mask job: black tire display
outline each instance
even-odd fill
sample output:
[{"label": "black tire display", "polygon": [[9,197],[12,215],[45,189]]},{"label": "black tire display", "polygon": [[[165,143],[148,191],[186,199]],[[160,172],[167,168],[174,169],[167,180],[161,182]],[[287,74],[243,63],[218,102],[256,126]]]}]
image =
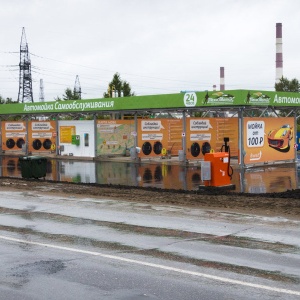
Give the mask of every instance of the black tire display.
[{"label": "black tire display", "polygon": [[162,150],[163,147],[161,142],[158,141],[154,143],[153,148],[154,153],[158,155],[161,154]]},{"label": "black tire display", "polygon": [[207,142],[204,142],[202,146],[202,154],[205,155],[206,153],[210,153],[211,149],[211,145]]},{"label": "black tire display", "polygon": [[17,147],[21,149],[22,149],[22,145],[25,144],[25,140],[23,138],[19,138],[16,143]]},{"label": "black tire display", "polygon": [[152,146],[149,142],[145,142],[142,147],[142,150],[143,154],[148,155],[152,152]]},{"label": "black tire display", "polygon": [[14,140],[10,138],[10,139],[7,140],[6,143],[7,148],[11,149],[14,148],[15,144],[15,141]]},{"label": "black tire display", "polygon": [[35,150],[40,150],[42,146],[42,142],[38,139],[37,139],[33,141],[32,145]]},{"label": "black tire display", "polygon": [[193,157],[198,157],[200,153],[200,145],[196,142],[192,144],[191,149],[191,153]]},{"label": "black tire display", "polygon": [[43,143],[43,146],[46,150],[50,150],[51,148],[52,143],[50,139],[45,139]]}]

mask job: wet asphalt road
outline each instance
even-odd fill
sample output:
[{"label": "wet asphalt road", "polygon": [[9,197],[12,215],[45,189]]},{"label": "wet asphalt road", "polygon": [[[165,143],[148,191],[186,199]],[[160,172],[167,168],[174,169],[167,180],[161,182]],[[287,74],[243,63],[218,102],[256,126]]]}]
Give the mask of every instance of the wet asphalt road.
[{"label": "wet asphalt road", "polygon": [[163,299],[300,299],[300,221],[278,217],[264,217],[217,211],[144,204],[139,203],[64,196],[50,196],[40,193],[2,191],[0,195],[0,299]]}]

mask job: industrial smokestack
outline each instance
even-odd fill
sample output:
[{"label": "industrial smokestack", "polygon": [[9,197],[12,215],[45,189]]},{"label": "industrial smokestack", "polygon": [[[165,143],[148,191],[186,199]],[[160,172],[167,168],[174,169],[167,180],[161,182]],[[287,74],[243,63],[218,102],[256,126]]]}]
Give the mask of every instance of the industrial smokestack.
[{"label": "industrial smokestack", "polygon": [[224,75],[224,67],[220,67],[220,91],[221,91],[225,90],[225,86]]},{"label": "industrial smokestack", "polygon": [[282,23],[276,23],[276,75],[275,82],[278,83],[282,77],[283,75],[283,63],[282,44]]},{"label": "industrial smokestack", "polygon": [[216,87],[218,86],[214,85],[213,86],[213,91],[216,91]]}]

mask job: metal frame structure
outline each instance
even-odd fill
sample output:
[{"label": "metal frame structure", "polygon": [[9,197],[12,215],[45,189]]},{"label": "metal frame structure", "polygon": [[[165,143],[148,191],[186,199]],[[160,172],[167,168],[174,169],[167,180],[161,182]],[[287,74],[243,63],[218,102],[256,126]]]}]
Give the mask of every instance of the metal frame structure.
[{"label": "metal frame structure", "polygon": [[25,28],[23,27],[21,40],[20,47],[20,53],[19,74],[19,83],[18,102],[33,102],[32,82],[31,69],[31,62],[29,54],[28,46],[25,33]]},{"label": "metal frame structure", "polygon": [[[252,118],[271,117],[294,117],[295,121],[294,128],[296,128],[300,110],[300,98],[298,94],[276,93],[276,104],[273,96],[274,92],[265,92],[270,95],[268,104],[260,103],[257,105],[246,102],[246,96],[250,93],[245,91],[241,91],[242,95],[238,95],[239,91],[229,91],[237,95],[238,100],[235,105],[225,105],[221,101],[221,105],[215,104],[209,105],[203,101],[207,100],[200,93],[197,95],[200,103],[194,106],[184,106],[182,101],[184,94],[146,96],[134,97],[123,98],[99,99],[54,102],[27,104],[11,104],[7,105],[0,115],[0,119],[7,120],[16,115],[20,119],[30,120],[42,117],[59,120],[67,116],[71,119],[76,120],[89,115],[96,121],[100,115],[110,115],[112,120],[115,115],[121,118],[125,114],[132,115],[136,125],[135,130],[137,133],[137,119],[147,117],[157,114],[163,113],[169,115],[179,115],[183,120],[183,132],[186,132],[187,122],[187,117],[193,117],[198,113],[203,117],[223,117],[230,118],[237,117],[239,120],[238,126],[239,134],[239,161],[241,166],[244,167],[243,122],[243,118],[248,117]],[[186,138],[184,135],[182,139],[182,145],[185,152],[186,150]],[[66,108],[75,106],[73,111]],[[112,106],[103,106],[115,102]],[[137,137],[135,140],[135,146],[137,146]],[[184,153],[184,160],[186,160],[186,153]],[[278,102],[282,100],[283,98],[285,102]],[[257,101],[253,98],[253,102]],[[88,105],[86,109],[84,105]],[[151,103],[152,101],[157,103]]]}]

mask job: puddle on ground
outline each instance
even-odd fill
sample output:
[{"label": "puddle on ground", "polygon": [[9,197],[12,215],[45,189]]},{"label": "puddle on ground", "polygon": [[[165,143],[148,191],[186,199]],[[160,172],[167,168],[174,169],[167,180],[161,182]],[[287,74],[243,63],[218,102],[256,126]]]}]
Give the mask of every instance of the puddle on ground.
[{"label": "puddle on ground", "polygon": [[[150,187],[170,189],[196,190],[205,183],[201,179],[201,164],[185,166],[177,164],[173,165],[165,163],[143,162],[139,163],[110,161],[81,161],[48,159],[46,179],[51,180],[60,181],[120,185]],[[244,169],[235,168],[232,177],[231,182],[235,187],[234,192],[257,193],[270,193],[283,192],[287,190],[296,189],[300,187],[300,157],[298,157],[298,163],[280,164],[255,167]],[[18,161],[18,157],[10,157],[4,156],[0,158],[0,176],[11,177],[21,177],[21,169]]]}]

